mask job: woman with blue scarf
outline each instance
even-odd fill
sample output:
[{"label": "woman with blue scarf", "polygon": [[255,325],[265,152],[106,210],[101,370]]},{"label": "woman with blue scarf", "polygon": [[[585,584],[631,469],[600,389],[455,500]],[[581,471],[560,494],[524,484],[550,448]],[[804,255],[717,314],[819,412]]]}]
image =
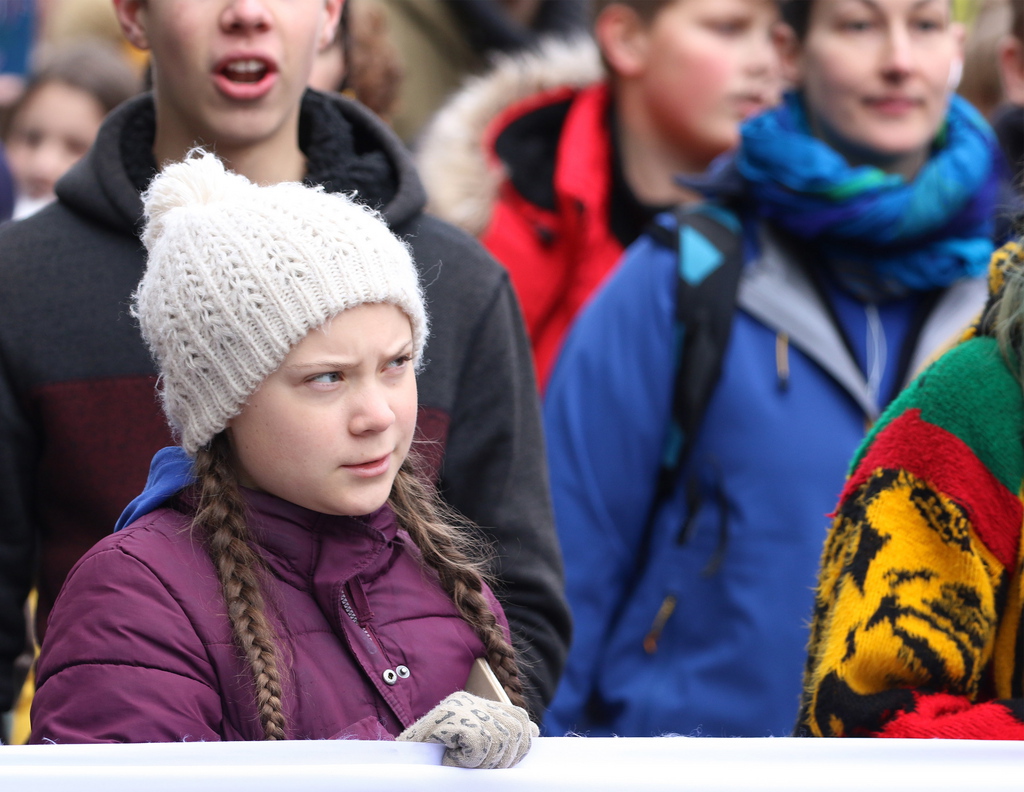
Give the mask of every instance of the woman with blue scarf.
[{"label": "woman with blue scarf", "polygon": [[[627,251],[621,267],[583,313],[570,334],[546,394],[545,415],[554,502],[576,631],[565,676],[546,720],[547,734],[650,735],[764,736],[789,734],[796,719],[818,564],[829,520],[850,459],[871,424],[929,356],[972,320],[986,300],[982,275],[992,252],[995,203],[1001,164],[994,136],[980,116],[954,95],[963,38],[947,0],[796,0],[784,3],[779,42],[794,90],[778,108],[746,123],[738,152],[714,167],[702,187],[735,216],[745,256],[721,375],[671,493],[656,500],[656,480],[672,417],[674,345],[687,333],[674,319],[677,271],[702,274],[716,268],[718,251],[710,244],[665,245],[663,233],[644,236]],[[658,222],[674,233],[673,217]]]}]

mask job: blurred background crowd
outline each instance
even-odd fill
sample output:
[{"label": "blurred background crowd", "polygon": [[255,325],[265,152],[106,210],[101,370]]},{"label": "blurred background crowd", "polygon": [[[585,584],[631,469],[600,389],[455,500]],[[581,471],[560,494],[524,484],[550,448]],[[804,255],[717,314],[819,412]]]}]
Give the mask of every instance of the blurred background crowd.
[{"label": "blurred background crowd", "polygon": [[[1024,33],[1020,0],[954,0],[950,13],[966,34],[934,61],[937,108],[919,140],[889,157],[888,142],[846,120],[838,96],[852,64],[817,49],[822,21],[788,9],[789,34],[779,36],[777,3],[734,0],[707,42],[686,32],[705,0],[618,2],[611,0],[346,0],[335,40],[316,55],[309,87],[357,99],[385,122],[414,153],[431,212],[476,237],[510,273],[530,339],[538,391],[543,397],[554,510],[576,628],[565,672],[544,724],[549,732],[779,734],[799,716],[803,729],[828,733],[828,711],[846,706],[833,677],[810,666],[803,688],[798,670],[806,654],[808,617],[824,619],[835,603],[813,589],[827,520],[863,435],[926,360],[973,320],[986,303],[985,273],[992,250],[1019,234],[1024,154]],[[109,111],[152,86],[148,53],[126,40],[111,0],[0,0],[0,222],[20,222],[56,199],[55,184],[91,147]],[[720,400],[706,409],[717,439],[690,445],[672,475],[685,484],[654,493],[672,391],[672,343],[676,250],[665,251],[655,217],[710,196],[755,207],[738,224],[744,261],[764,258],[806,273],[808,255],[836,261],[823,276],[807,275],[805,292],[782,294],[776,304],[752,286],[734,299],[750,321],[736,320],[731,350],[749,350],[750,359],[725,361]],[[825,140],[850,166],[885,164],[886,185],[919,187],[874,206],[862,171],[828,170],[851,236],[818,204],[804,164],[826,156],[803,139]],[[939,182],[963,193],[955,212],[923,207]],[[27,739],[30,678],[15,716],[6,716],[13,742]],[[803,432],[778,411],[814,411],[831,402],[837,407]],[[878,73],[896,87],[915,69],[890,53]],[[805,337],[808,315],[837,330],[832,348]],[[669,640],[674,613],[704,608],[704,616]],[[904,14],[906,2],[853,2],[861,10]],[[743,551],[748,523],[801,538],[758,537]],[[754,371],[763,359],[771,359],[755,384],[737,383],[734,371]],[[32,636],[18,666],[17,690],[30,673]],[[669,674],[704,693],[658,687]],[[744,638],[740,634],[771,602],[772,615]],[[664,717],[683,700],[692,712],[680,723]],[[701,583],[684,592],[665,580],[676,574]],[[950,262],[941,278],[917,260]],[[872,226],[865,217],[890,211],[888,226]],[[947,134],[960,161],[940,158]],[[882,729],[882,715],[866,715],[866,732]],[[908,229],[917,220],[942,227],[917,234]],[[938,175],[924,187],[914,180],[932,167]],[[808,308],[796,318],[784,314],[804,298]],[[881,240],[902,218],[904,236]],[[815,622],[814,639],[828,644],[827,629]],[[795,596],[773,596],[787,581]],[[837,132],[817,120],[851,124]]]}]

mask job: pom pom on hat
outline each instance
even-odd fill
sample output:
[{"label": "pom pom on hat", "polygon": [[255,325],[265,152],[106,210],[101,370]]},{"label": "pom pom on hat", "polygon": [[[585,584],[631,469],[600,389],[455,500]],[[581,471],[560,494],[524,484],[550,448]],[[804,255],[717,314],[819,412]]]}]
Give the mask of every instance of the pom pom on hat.
[{"label": "pom pom on hat", "polygon": [[280,366],[290,349],[308,333],[342,311],[366,303],[393,303],[411,319],[415,359],[420,359],[428,330],[423,298],[411,253],[376,213],[346,196],[290,182],[261,187],[230,171],[213,154],[197,152],[158,173],[143,197],[147,223],[142,238],[148,252],[147,269],[135,293],[132,311],[161,372],[161,403],[170,424],[190,456],[226,427],[261,383]]}]

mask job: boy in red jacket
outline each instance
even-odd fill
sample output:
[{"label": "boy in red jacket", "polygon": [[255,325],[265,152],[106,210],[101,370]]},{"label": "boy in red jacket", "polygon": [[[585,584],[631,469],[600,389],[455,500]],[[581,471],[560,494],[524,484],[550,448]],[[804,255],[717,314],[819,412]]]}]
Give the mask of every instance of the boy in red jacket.
[{"label": "boy in red jacket", "polygon": [[781,88],[771,34],[778,12],[773,0],[601,0],[595,4],[594,39],[569,42],[553,39],[532,54],[501,60],[493,72],[469,84],[438,116],[424,135],[418,158],[433,212],[479,236],[487,248],[509,269],[523,308],[540,383],[543,387],[573,316],[616,263],[622,251],[659,211],[696,196],[676,182],[678,175],[699,175],[715,157],[736,144],[740,122],[776,102]]}]

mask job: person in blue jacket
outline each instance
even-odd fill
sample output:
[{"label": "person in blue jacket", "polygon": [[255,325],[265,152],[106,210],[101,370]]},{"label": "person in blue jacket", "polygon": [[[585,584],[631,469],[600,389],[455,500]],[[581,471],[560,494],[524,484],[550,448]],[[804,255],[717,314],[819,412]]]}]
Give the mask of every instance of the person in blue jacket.
[{"label": "person in blue jacket", "polygon": [[[952,18],[949,0],[797,0],[785,3],[778,41],[794,89],[781,106],[746,122],[738,151],[709,174],[705,188],[738,216],[745,258],[720,379],[672,493],[654,504],[656,475],[671,416],[674,337],[682,331],[673,318],[679,253],[648,234],[628,248],[621,267],[583,312],[570,334],[547,391],[545,413],[553,496],[576,631],[564,677],[545,721],[547,734],[759,736],[789,734],[796,719],[817,568],[828,524],[848,463],[867,427],[926,358],[972,319],[985,300],[982,275],[993,248],[994,204],[1001,162],[995,138],[979,114],[954,95],[963,34]],[[701,271],[711,261],[688,260],[686,266]]]}]

